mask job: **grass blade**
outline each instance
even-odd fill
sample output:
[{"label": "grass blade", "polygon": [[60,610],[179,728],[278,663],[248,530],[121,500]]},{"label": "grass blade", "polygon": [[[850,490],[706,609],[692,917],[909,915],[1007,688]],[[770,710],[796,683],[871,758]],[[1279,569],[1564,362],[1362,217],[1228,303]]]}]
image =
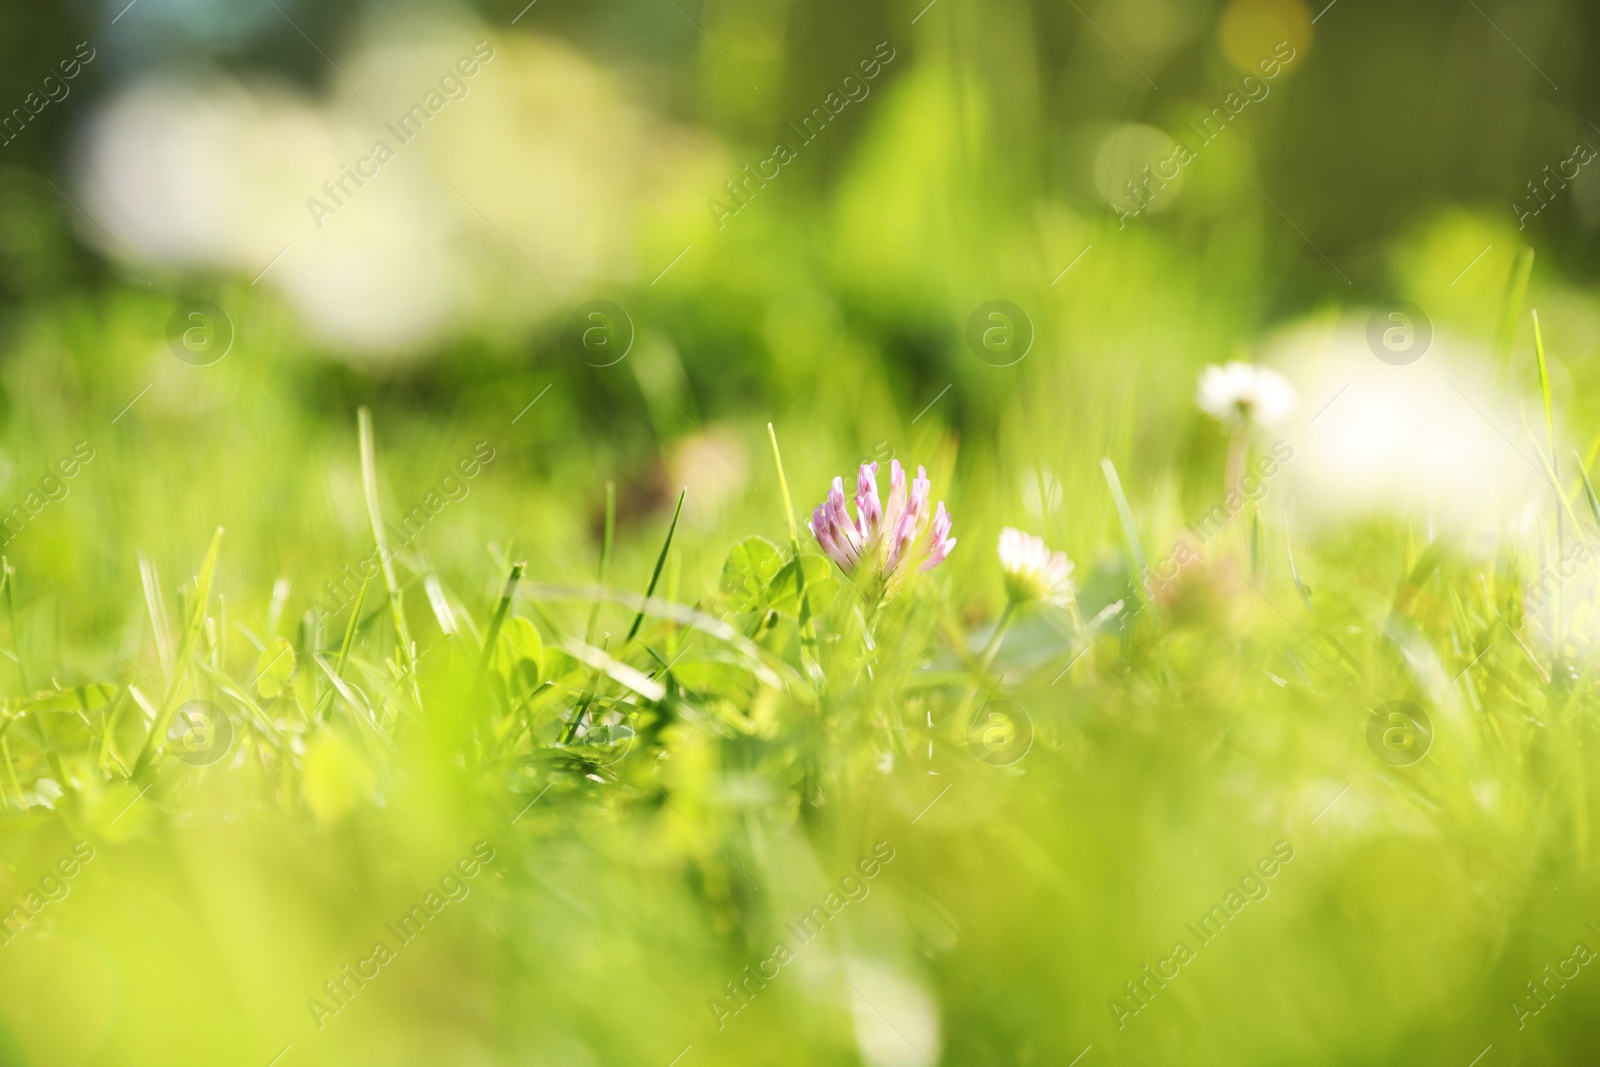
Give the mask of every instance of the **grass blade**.
[{"label": "grass blade", "polygon": [[164,676],[170,677],[174,666],[174,657],[169,623],[165,613],[164,599],[161,592],[158,574],[153,563],[141,553],[138,560],[142,584],[148,613],[151,619],[153,633],[159,660]]},{"label": "grass blade", "polygon": [[1115,467],[1109,457],[1102,457],[1101,463],[1122,528],[1133,569],[1133,585],[1137,592],[1140,578],[1146,571],[1145,558],[1133,516]]},{"label": "grass blade", "polygon": [[378,493],[373,425],[370,409],[364,406],[358,410],[358,431],[363,489],[368,515],[380,562],[380,569],[388,595],[391,616],[399,646],[398,661],[405,668],[414,700],[420,709],[422,701],[415,670],[415,649],[410,637],[404,611],[402,593],[394,572],[393,557],[384,532]]},{"label": "grass blade", "polygon": [[800,603],[799,624],[802,658],[813,679],[821,678],[821,668],[818,656],[814,621],[812,617],[801,555],[801,549],[792,501],[773,424],[769,422],[768,429],[784,505],[784,512],[791,539],[791,544],[796,571],[797,592]]},{"label": "grass blade", "polygon": [[1547,436],[1548,453],[1559,486],[1559,468],[1553,428],[1553,408],[1550,382],[1538,313],[1536,309],[1531,310],[1533,324],[1537,365]]},{"label": "grass blade", "polygon": [[[598,584],[603,587],[607,584],[614,542],[616,503],[615,482],[609,479],[606,484],[606,507],[604,533],[599,568]],[[586,628],[584,642],[588,644],[592,643],[593,631],[596,624],[600,606],[598,602],[592,607]]]},{"label": "grass blade", "polygon": [[[686,488],[681,490],[666,538],[657,560],[648,586],[645,593],[647,599],[653,596],[667,558],[679,520],[686,495]],[[645,613],[641,610],[636,616],[631,626],[624,644],[633,640],[642,625]]]},{"label": "grass blade", "polygon": [[1253,581],[1260,584],[1264,571],[1266,550],[1263,518],[1260,506],[1257,504],[1252,508],[1250,535],[1250,568]]},{"label": "grass blade", "polygon": [[1600,497],[1597,496],[1581,457],[1574,449],[1574,457],[1577,461],[1586,500],[1589,506],[1590,514],[1596,525],[1597,529],[1600,529]]},{"label": "grass blade", "polygon": [[511,566],[504,584],[501,598],[497,606],[485,638],[478,668],[478,678],[481,682],[487,670],[505,620],[507,616],[518,585],[525,571],[526,562],[515,562]]},{"label": "grass blade", "polygon": [[1300,577],[1294,557],[1288,517],[1284,522],[1286,552],[1291,577],[1296,590],[1309,612],[1315,613],[1311,597],[1311,589]]},{"label": "grass blade", "polygon": [[15,571],[7,558],[0,555],[0,578],[3,582],[11,632],[13,658],[16,664],[24,697],[31,691],[20,648],[20,636],[17,626],[14,591],[15,579]]},{"label": "grass blade", "polygon": [[1508,281],[1505,303],[1495,349],[1502,361],[1502,367],[1507,366],[1522,305],[1525,301],[1534,259],[1534,249],[1527,247],[1520,252]]},{"label": "grass blade", "polygon": [[182,634],[171,674],[149,734],[134,769],[134,778],[146,770],[161,747],[183,683],[189,672],[190,658],[204,628],[206,612],[219,555],[223,529],[218,526],[197,577],[194,595],[189,606],[189,618]]},{"label": "grass blade", "polygon": [[[351,609],[333,672],[338,678],[342,679],[350,653],[357,635],[362,612],[371,580],[364,579],[358,591],[358,595]],[[332,704],[334,689],[325,690],[318,702],[316,717],[320,720]]]}]

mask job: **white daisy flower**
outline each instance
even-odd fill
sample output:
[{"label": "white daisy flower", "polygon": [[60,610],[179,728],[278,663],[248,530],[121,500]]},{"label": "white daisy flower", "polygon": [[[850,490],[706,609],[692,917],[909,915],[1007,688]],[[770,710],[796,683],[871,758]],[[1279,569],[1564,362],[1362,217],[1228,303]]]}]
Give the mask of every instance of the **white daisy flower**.
[{"label": "white daisy flower", "polygon": [[1267,428],[1281,425],[1294,410],[1298,399],[1296,392],[1283,375],[1270,368],[1233,360],[1225,365],[1207,365],[1199,379],[1196,403],[1205,412],[1226,423],[1248,423]]},{"label": "white daisy flower", "polygon": [[1036,600],[1059,607],[1065,607],[1073,601],[1075,591],[1071,578],[1074,566],[1064,553],[1052,551],[1042,539],[1011,527],[1002,528],[999,538],[998,552],[1007,593],[1012,603],[1021,604]]}]

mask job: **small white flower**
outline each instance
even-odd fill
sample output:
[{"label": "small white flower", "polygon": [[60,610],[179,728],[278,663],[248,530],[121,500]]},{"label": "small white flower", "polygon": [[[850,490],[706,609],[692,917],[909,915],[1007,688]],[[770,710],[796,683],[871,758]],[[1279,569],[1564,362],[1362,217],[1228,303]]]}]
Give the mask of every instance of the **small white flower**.
[{"label": "small white flower", "polygon": [[1037,600],[1063,608],[1072,602],[1075,592],[1071,577],[1074,566],[1064,553],[1052,551],[1042,539],[1007,526],[999,535],[998,552],[1008,597],[1016,604]]},{"label": "small white flower", "polygon": [[1208,364],[1200,376],[1196,402],[1203,411],[1226,423],[1251,423],[1263,427],[1274,427],[1285,422],[1297,404],[1297,394],[1284,376],[1271,368],[1235,361],[1220,366]]}]

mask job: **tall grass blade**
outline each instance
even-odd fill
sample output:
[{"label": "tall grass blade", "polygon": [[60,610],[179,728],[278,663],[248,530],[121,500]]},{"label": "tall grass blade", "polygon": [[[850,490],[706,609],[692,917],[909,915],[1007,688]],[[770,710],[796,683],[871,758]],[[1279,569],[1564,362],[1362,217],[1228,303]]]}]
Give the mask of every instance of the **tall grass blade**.
[{"label": "tall grass blade", "polygon": [[1559,467],[1555,442],[1553,423],[1553,408],[1550,381],[1537,308],[1531,310],[1534,331],[1535,349],[1547,439],[1548,454],[1559,484]]},{"label": "tall grass blade", "polygon": [[1250,568],[1253,582],[1261,583],[1265,566],[1265,544],[1264,525],[1260,505],[1256,504],[1252,509],[1250,535]]},{"label": "tall grass blade", "polygon": [[1597,530],[1600,530],[1600,497],[1597,496],[1581,456],[1574,449],[1574,455],[1582,481],[1586,501],[1589,507],[1590,515],[1596,525]]},{"label": "tall grass blade", "polygon": [[410,636],[403,605],[403,594],[395,574],[392,555],[383,526],[377,481],[374,434],[370,409],[363,405],[358,411],[358,433],[363,489],[370,525],[379,556],[380,568],[388,595],[391,616],[399,649],[397,659],[405,671],[415,703],[420,708],[422,703],[420,690],[416,677],[415,649]]},{"label": "tall grass blade", "polygon": [[[615,482],[609,479],[606,484],[606,506],[604,532],[600,558],[598,584],[603,587],[607,585],[614,541],[616,506]],[[600,605],[598,601],[592,607],[586,627],[584,640],[586,644],[592,643],[594,628],[597,622]]]},{"label": "tall grass blade", "polygon": [[219,555],[223,529],[218,527],[211,542],[198,575],[187,622],[181,637],[174,664],[148,736],[135,766],[133,776],[137,777],[147,769],[162,745],[183,684],[188,675],[190,659],[204,627],[209,599]]},{"label": "tall grass blade", "polygon": [[[645,593],[646,598],[652,597],[661,575],[671,547],[686,495],[686,488],[681,490],[666,537],[653,570],[651,578]],[[624,643],[631,642],[637,634],[646,614],[641,610],[636,616],[631,626]]]},{"label": "tall grass blade", "polygon": [[158,575],[153,563],[140,552],[138,559],[140,573],[147,609],[152,625],[152,631],[157,650],[158,658],[164,677],[170,677],[174,666],[173,643]]},{"label": "tall grass blade", "polygon": [[0,556],[0,573],[3,577],[5,597],[11,633],[12,655],[16,665],[24,697],[31,691],[27,674],[20,647],[20,634],[18,630],[15,606],[15,571],[7,557]]},{"label": "tall grass blade", "polygon": [[1133,573],[1132,583],[1137,597],[1142,577],[1146,570],[1145,558],[1135,522],[1116,469],[1109,457],[1102,457],[1101,464],[1121,525]]},{"label": "tall grass blade", "polygon": [[796,573],[797,594],[800,604],[799,625],[802,659],[813,680],[821,679],[822,675],[815,632],[815,626],[806,585],[799,537],[792,500],[773,424],[769,422],[767,426],[784,505],[784,512],[791,540],[791,546]]},{"label": "tall grass blade", "polygon": [[1502,368],[1507,367],[1511,348],[1514,340],[1516,327],[1526,296],[1534,260],[1534,249],[1526,246],[1519,254],[1508,280],[1505,302],[1495,348],[1497,354],[1500,358]]},{"label": "tall grass blade", "polygon": [[498,642],[499,635],[509,611],[519,583],[525,571],[526,563],[521,561],[512,563],[504,584],[501,597],[498,603],[485,638],[478,668],[478,677],[480,682],[486,673],[493,654]]}]

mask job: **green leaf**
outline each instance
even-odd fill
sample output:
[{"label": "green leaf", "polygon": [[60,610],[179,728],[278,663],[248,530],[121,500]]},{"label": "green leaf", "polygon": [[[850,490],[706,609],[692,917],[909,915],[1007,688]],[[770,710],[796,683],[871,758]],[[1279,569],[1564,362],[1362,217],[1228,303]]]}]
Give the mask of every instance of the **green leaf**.
[{"label": "green leaf", "polygon": [[91,683],[79,686],[38,692],[18,703],[17,708],[40,711],[92,711],[106,704],[116,695],[116,687],[107,683]]},{"label": "green leaf", "polygon": [[802,587],[797,581],[797,572],[794,559],[790,559],[774,576],[766,592],[766,607],[797,619],[800,614],[802,591],[810,601],[813,615],[825,609],[818,596],[821,588],[831,581],[831,565],[825,557],[818,555],[801,555],[804,582]]},{"label": "green leaf", "polygon": [[777,546],[763,537],[752,536],[735,545],[727,557],[721,575],[720,590],[728,599],[730,610],[739,613],[760,610],[766,603],[768,586],[783,567],[781,553]]},{"label": "green leaf", "polygon": [[719,657],[686,657],[672,666],[672,675],[685,690],[698,694],[722,696],[737,700],[748,698],[754,687],[754,674],[741,663],[730,658]]},{"label": "green leaf", "polygon": [[292,645],[285,637],[279,636],[263,648],[256,665],[255,685],[258,692],[263,698],[271,699],[277,697],[286,689],[295,669],[295,657]]},{"label": "green leaf", "polygon": [[544,676],[545,664],[545,652],[541,635],[532,621],[523,617],[517,616],[507,619],[501,629],[494,659],[496,670],[509,679],[514,672],[521,671],[529,685],[535,685]]}]

